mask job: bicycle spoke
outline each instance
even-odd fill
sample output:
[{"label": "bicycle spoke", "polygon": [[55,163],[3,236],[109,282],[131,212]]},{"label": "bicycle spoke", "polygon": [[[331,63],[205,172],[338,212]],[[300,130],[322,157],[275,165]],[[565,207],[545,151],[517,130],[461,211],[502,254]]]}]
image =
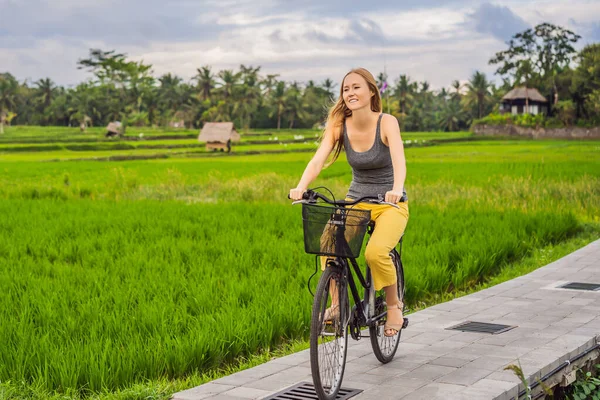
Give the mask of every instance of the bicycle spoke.
[{"label": "bicycle spoke", "polygon": [[[400,338],[400,332],[390,337],[385,336],[385,323],[388,317],[386,316],[379,321],[377,325],[370,328],[371,342],[375,355],[380,362],[385,363],[390,362],[393,358],[397,350]],[[404,277],[400,259],[397,252],[394,249],[391,254],[393,263],[395,265],[398,278],[398,296],[400,301],[403,301],[404,296]],[[386,311],[385,298],[385,294],[383,290],[376,293],[375,310],[375,315],[380,315]]]},{"label": "bicycle spoke", "polygon": [[[347,301],[339,299],[345,295],[345,290],[340,289],[339,275],[327,270],[318,285],[313,312],[313,324],[311,328],[311,367],[316,390],[321,393],[319,398],[334,399],[341,385],[345,361],[347,338],[347,327],[343,321],[347,320],[346,315],[348,311],[344,308]],[[330,292],[335,289],[335,296]],[[334,307],[332,297],[336,302]]]},{"label": "bicycle spoke", "polygon": [[320,360],[321,370],[322,374],[321,379],[324,388],[336,388],[337,372],[340,367],[340,356],[343,350],[343,337],[339,335],[340,329],[340,322],[337,318],[331,326],[333,333],[327,332],[323,332],[321,335],[320,345],[322,348]]}]

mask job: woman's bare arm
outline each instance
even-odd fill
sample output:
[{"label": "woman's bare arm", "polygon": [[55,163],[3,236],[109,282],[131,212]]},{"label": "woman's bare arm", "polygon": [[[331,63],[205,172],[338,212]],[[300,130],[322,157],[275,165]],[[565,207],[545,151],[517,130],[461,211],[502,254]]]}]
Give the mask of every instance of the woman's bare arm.
[{"label": "woman's bare arm", "polygon": [[399,201],[403,195],[404,184],[406,177],[406,163],[404,149],[399,126],[397,119],[390,115],[385,114],[382,119],[382,140],[387,143],[389,147],[392,160],[394,175],[394,182],[393,189],[385,194],[385,200],[392,203],[395,203]]},{"label": "woman's bare arm", "polygon": [[294,200],[298,200],[302,198],[302,195],[306,190],[312,181],[315,180],[323,168],[327,159],[333,150],[337,140],[336,136],[331,127],[327,127],[320,145],[315,154],[308,164],[296,188],[290,190],[290,198]]}]

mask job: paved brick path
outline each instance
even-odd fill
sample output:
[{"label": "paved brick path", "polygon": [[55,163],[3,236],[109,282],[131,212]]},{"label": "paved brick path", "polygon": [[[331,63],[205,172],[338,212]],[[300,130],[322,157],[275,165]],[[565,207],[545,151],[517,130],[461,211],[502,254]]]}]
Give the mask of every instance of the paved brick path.
[{"label": "paved brick path", "polygon": [[[511,399],[520,391],[519,381],[511,371],[503,371],[504,367],[519,360],[526,376],[540,377],[600,341],[600,293],[555,288],[560,284],[573,281],[600,283],[600,239],[565,257],[526,275],[481,291],[409,315],[410,325],[403,333],[396,357],[390,364],[382,365],[375,359],[368,338],[357,342],[349,338],[348,359],[342,387],[364,389],[355,399],[471,399]],[[176,394],[172,400],[232,399],[260,399],[302,381],[311,382],[309,352],[305,350]],[[507,332],[495,335],[454,331],[446,328],[468,320],[519,326]]]}]

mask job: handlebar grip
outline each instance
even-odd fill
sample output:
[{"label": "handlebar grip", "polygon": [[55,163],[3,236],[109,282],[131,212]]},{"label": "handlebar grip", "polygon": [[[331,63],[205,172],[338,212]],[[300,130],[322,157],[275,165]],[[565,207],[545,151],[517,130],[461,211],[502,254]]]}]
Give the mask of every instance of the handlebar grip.
[{"label": "handlebar grip", "polygon": [[[311,199],[314,192],[310,189],[306,191],[302,194],[302,200],[309,200]],[[291,199],[290,195],[288,192],[287,197],[289,199]]]}]

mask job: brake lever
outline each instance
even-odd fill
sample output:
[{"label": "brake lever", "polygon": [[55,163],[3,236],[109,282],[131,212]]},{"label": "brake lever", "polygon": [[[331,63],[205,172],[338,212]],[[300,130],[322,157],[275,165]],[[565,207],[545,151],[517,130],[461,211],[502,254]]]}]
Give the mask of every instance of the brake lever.
[{"label": "brake lever", "polygon": [[378,199],[376,200],[371,200],[369,201],[375,204],[385,204],[399,209],[400,207],[396,204],[390,202],[386,202],[384,199],[384,197],[382,194],[378,194]]}]

